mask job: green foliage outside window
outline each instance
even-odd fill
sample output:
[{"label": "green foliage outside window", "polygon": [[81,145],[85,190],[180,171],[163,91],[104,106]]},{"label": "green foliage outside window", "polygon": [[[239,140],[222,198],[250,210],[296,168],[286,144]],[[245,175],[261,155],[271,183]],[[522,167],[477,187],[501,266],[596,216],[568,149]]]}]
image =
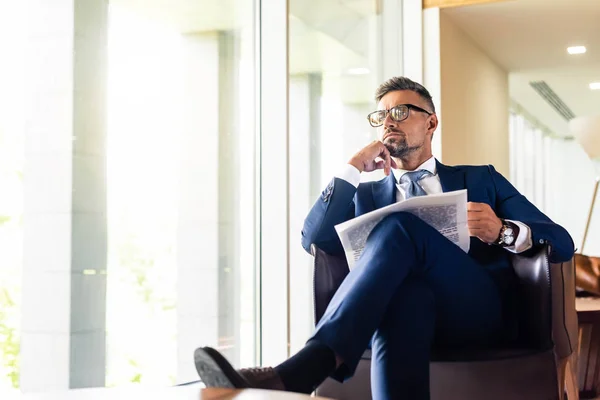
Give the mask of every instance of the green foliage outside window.
[{"label": "green foliage outside window", "polygon": [[[14,388],[19,388],[19,362],[20,342],[18,332],[18,320],[17,318],[18,308],[16,300],[19,295],[19,289],[13,285],[8,286],[0,281],[0,371],[2,371],[4,376],[0,377],[0,379],[5,380]],[[0,215],[0,229],[11,220],[11,217]]]}]

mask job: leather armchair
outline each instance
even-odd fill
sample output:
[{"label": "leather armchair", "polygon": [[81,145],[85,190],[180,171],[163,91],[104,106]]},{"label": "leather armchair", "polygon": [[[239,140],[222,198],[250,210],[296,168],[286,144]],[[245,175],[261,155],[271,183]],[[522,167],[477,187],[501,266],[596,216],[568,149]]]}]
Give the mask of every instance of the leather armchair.
[{"label": "leather armchair", "polygon": [[[512,263],[519,280],[519,325],[517,341],[505,348],[477,350],[452,351],[434,350],[435,355],[430,365],[431,377],[431,396],[433,400],[504,399],[564,399],[565,377],[567,377],[567,388],[569,400],[578,399],[576,375],[573,369],[578,346],[578,326],[575,305],[575,275],[572,261],[553,265],[548,259],[549,249],[545,246],[532,256],[512,255]],[[349,271],[344,257],[330,255],[313,245],[312,250],[314,258],[314,291],[315,321],[319,321],[335,292]],[[359,364],[354,376],[342,384],[329,377],[317,390],[317,395],[343,400],[360,400],[371,399],[370,376],[371,353],[367,350]]]}]

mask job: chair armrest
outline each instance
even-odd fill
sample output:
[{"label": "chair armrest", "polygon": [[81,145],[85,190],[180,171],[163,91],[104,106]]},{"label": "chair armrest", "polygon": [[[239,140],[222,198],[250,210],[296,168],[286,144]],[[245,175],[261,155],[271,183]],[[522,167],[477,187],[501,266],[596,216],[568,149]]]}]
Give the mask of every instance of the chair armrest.
[{"label": "chair armrest", "polygon": [[518,306],[520,335],[530,346],[546,348],[550,347],[554,344],[555,353],[559,358],[563,358],[571,354],[576,347],[578,338],[577,316],[575,308],[575,275],[572,261],[557,264],[549,262],[548,255],[550,251],[549,247],[545,246],[532,256],[525,256],[517,254],[511,256],[513,268],[519,279],[519,301]]},{"label": "chair armrest", "polygon": [[576,296],[575,269],[573,260],[561,263],[552,263],[550,267],[552,284],[552,321],[553,323],[552,332],[556,355],[560,358],[566,357],[578,351],[578,319],[576,309]]},{"label": "chair armrest", "polygon": [[337,256],[328,254],[313,244],[311,247],[311,252],[314,258],[313,285],[314,307],[315,326],[323,315],[327,307],[333,296],[349,272],[349,268],[346,260],[344,256]]}]

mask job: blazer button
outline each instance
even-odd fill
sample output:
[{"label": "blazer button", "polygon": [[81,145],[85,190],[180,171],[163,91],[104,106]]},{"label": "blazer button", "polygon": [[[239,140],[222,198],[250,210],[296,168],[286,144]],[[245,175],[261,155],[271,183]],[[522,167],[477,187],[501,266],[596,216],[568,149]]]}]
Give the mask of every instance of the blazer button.
[{"label": "blazer button", "polygon": [[545,240],[544,239],[540,239],[539,242],[540,244],[544,244],[545,242]]}]

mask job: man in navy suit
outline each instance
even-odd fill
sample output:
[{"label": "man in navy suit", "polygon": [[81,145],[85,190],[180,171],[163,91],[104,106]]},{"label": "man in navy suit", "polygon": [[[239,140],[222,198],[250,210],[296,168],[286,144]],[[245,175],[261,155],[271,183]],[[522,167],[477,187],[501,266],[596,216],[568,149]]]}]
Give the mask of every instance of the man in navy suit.
[{"label": "man in navy suit", "polygon": [[[571,259],[574,252],[573,241],[565,229],[554,223],[523,196],[492,166],[445,166],[432,156],[431,140],[438,123],[432,98],[424,87],[404,77],[395,77],[382,84],[375,93],[379,108],[367,117],[371,125],[379,128],[379,140],[372,142],[352,157],[345,168],[330,182],[307,216],[302,233],[302,245],[308,252],[313,243],[330,254],[343,254],[343,249],[333,226],[355,217],[410,197],[464,189],[468,191],[468,226],[471,236],[470,251],[466,253],[416,216],[403,212],[390,215],[380,222],[369,236],[363,254],[340,286],[306,346],[290,359],[276,367],[235,371],[217,351],[207,347],[198,349],[195,354],[197,368],[206,386],[262,387],[309,393],[328,376],[343,380],[352,375],[365,349],[372,343],[372,390],[374,399],[429,399],[429,363],[432,345],[457,346],[491,345],[503,339],[511,325],[511,289],[515,281],[508,253],[522,253],[547,244],[551,247],[550,261],[559,262]],[[359,183],[361,173],[382,169],[387,177],[377,182]]]}]

